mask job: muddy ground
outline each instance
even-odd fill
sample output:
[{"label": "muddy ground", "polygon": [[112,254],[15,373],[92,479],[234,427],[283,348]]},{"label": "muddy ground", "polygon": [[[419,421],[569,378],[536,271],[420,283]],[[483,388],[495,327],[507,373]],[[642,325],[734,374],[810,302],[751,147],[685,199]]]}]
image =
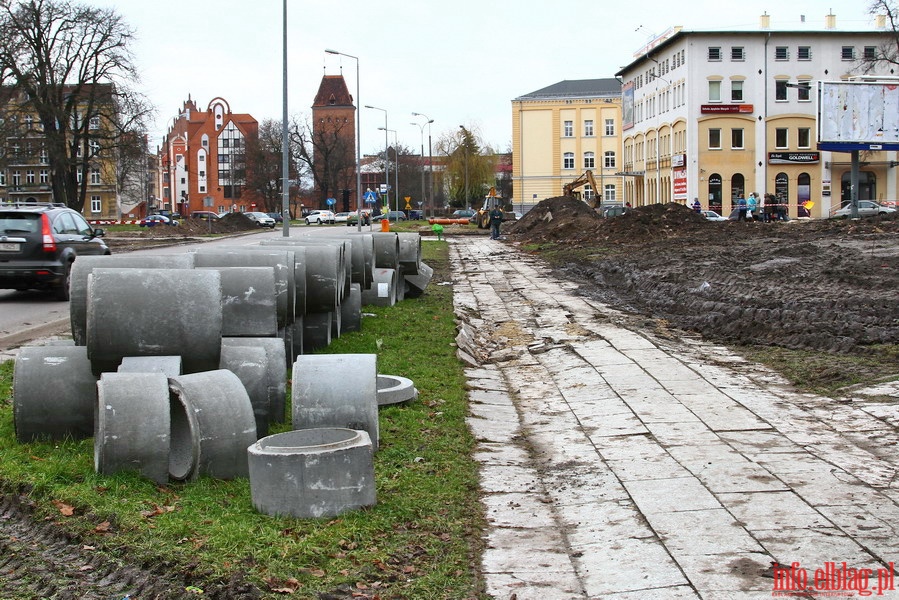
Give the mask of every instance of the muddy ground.
[{"label": "muddy ground", "polygon": [[[711,223],[682,205],[644,206],[618,218],[602,219],[586,205],[570,198],[551,198],[540,203],[519,222],[502,228],[506,243],[547,257],[558,275],[580,282],[584,293],[647,322],[733,346],[766,346],[808,350],[822,355],[865,356],[899,344],[899,218],[846,221],[815,220],[810,222],[766,223]],[[204,574],[162,565],[131,565],[82,540],[68,538],[52,523],[35,519],[24,494],[0,495],[0,598],[104,599],[109,598],[257,598],[265,594],[236,574],[231,581],[210,581]],[[208,222],[186,222],[178,227],[156,227],[136,232],[119,232],[105,238],[116,253],[181,239],[186,242],[211,232]],[[256,226],[240,214],[212,224],[212,234],[254,230]],[[354,597],[359,592],[347,589],[325,595],[333,599]],[[447,235],[487,233],[461,227],[447,230]]]},{"label": "muddy ground", "polygon": [[849,355],[867,355],[899,342],[899,220],[896,216],[858,220],[795,220],[788,222],[710,222],[683,205],[671,204],[636,208],[623,216],[603,219],[583,203],[568,197],[547,199],[505,231],[508,240],[522,249],[544,253],[563,276],[581,282],[583,292],[625,311],[664,321],[670,326],[731,346],[770,346]]}]

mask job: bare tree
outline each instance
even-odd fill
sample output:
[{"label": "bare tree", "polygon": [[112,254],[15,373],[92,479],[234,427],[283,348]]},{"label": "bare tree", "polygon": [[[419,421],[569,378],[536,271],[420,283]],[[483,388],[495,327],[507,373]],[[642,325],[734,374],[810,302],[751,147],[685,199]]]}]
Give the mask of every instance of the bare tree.
[{"label": "bare tree", "polygon": [[[259,126],[258,136],[247,140],[247,154],[248,172],[247,187],[259,194],[266,212],[281,212],[283,199],[282,192],[283,167],[282,158],[282,124],[280,120],[266,119]],[[298,153],[296,148],[289,148],[288,180],[296,182],[298,178],[295,157]],[[290,205],[294,204],[294,196],[299,192],[293,184],[290,189]],[[289,143],[293,142],[292,136],[289,136]]]},{"label": "bare tree", "polygon": [[324,208],[326,199],[330,197],[339,198],[344,190],[355,191],[355,149],[352,142],[354,124],[352,120],[334,120],[326,126],[314,129],[308,122],[303,127],[296,121],[290,126],[291,144],[296,147],[298,163],[305,166],[313,179],[314,187],[320,192],[319,206]]},{"label": "bare tree", "polygon": [[880,45],[875,57],[863,57],[862,68],[866,74],[876,70],[881,70],[884,65],[899,66],[899,6],[895,0],[871,0],[869,7],[869,13],[875,16],[884,16],[886,20],[886,29],[889,34]]},{"label": "bare tree", "polygon": [[114,10],[96,8],[61,0],[28,0],[0,3],[0,84],[12,87],[19,95],[19,106],[37,115],[50,167],[50,180],[54,199],[80,211],[84,207],[90,172],[100,159],[111,160],[121,147],[130,143],[144,131],[143,120],[151,110],[144,98],[128,87],[138,79],[129,47],[134,33]]}]

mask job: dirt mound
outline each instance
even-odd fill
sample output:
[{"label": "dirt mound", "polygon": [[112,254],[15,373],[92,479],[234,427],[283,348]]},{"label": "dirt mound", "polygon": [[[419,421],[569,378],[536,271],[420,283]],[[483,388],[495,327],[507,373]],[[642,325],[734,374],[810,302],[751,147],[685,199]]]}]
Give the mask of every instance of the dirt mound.
[{"label": "dirt mound", "polygon": [[507,230],[507,234],[513,236],[516,241],[527,244],[562,242],[573,245],[587,245],[601,242],[624,243],[644,243],[653,240],[691,234],[715,225],[697,213],[681,204],[674,203],[653,205],[631,209],[621,216],[604,218],[595,210],[583,202],[567,196],[545,199]]},{"label": "dirt mound", "polygon": [[[582,202],[564,197],[544,200],[506,233],[515,244],[553,244],[561,274],[579,283],[584,293],[620,309],[660,319],[679,329],[698,332],[710,339],[731,344],[757,344],[848,353],[868,353],[882,344],[899,344],[899,215],[851,221],[827,219],[770,223],[752,222],[711,222],[681,204],[658,204],[634,209],[619,217],[601,218]],[[582,251],[564,253],[569,248]]]}]

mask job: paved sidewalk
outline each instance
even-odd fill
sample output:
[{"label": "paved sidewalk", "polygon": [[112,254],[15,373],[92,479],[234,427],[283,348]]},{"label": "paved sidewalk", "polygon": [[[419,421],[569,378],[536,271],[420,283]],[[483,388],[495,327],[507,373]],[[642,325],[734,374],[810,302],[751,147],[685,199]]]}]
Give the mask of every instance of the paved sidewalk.
[{"label": "paved sidewalk", "polygon": [[640,321],[577,294],[577,286],[554,279],[537,261],[497,240],[451,237],[456,313],[464,324],[459,335],[461,353],[470,355],[470,426],[477,439],[486,511],[490,524],[483,564],[488,592],[497,599],[631,598],[636,599],[754,599],[787,596],[807,575],[807,589],[815,590],[815,571],[821,569],[817,593],[800,597],[834,597],[842,590],[863,588],[875,598],[899,598],[888,564],[899,559],[899,484],[896,480],[899,413],[895,388],[844,402],[793,392],[775,375],[722,349],[693,339],[673,339],[643,331]]}]

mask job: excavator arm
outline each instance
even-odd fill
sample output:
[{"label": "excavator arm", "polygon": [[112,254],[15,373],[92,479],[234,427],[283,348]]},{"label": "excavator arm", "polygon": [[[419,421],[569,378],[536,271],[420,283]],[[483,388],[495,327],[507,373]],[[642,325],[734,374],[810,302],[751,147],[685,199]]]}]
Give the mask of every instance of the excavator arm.
[{"label": "excavator arm", "polygon": [[586,184],[589,184],[598,198],[601,191],[598,187],[594,178],[591,170],[587,170],[573,181],[563,186],[563,194],[566,196],[573,196],[579,199],[581,198],[580,192],[575,192],[576,189]]}]

